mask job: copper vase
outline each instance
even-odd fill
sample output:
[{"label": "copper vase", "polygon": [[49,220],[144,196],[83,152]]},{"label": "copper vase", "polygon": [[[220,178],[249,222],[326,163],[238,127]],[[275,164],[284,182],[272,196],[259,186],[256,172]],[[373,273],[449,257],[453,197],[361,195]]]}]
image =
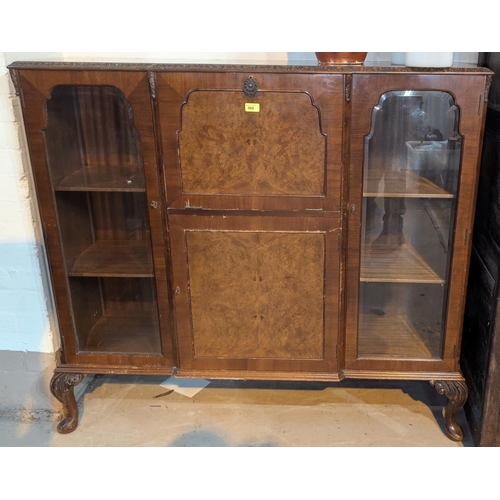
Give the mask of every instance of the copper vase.
[{"label": "copper vase", "polygon": [[367,52],[329,52],[331,53],[314,52],[317,58],[320,65],[324,66],[342,64],[363,64],[367,54]]}]

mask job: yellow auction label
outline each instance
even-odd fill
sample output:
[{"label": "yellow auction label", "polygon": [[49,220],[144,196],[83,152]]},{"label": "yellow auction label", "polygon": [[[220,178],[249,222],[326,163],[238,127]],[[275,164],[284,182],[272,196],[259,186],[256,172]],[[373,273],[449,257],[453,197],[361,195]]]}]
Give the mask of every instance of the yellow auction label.
[{"label": "yellow auction label", "polygon": [[248,112],[260,112],[260,104],[258,103],[245,103],[245,111]]}]

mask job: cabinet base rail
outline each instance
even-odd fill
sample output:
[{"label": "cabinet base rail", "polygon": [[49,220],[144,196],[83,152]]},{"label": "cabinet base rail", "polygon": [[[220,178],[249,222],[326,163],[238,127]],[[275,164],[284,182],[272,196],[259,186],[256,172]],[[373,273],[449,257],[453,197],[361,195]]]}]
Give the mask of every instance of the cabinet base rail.
[{"label": "cabinet base rail", "polygon": [[242,372],[230,373],[221,371],[207,372],[201,372],[182,370],[163,369],[149,370],[120,369],[111,367],[100,369],[79,371],[77,367],[64,366],[56,369],[50,384],[50,389],[55,398],[63,404],[63,416],[57,427],[58,433],[66,434],[75,431],[78,425],[79,412],[73,389],[83,380],[86,375],[109,374],[124,375],[132,373],[138,375],[174,375],[180,378],[200,378],[234,380],[263,380],[340,382],[345,379],[412,380],[429,381],[439,394],[448,397],[444,415],[446,434],[451,440],[459,442],[463,440],[463,431],[456,421],[456,414],[464,405],[468,396],[467,386],[461,373],[383,372],[378,373],[372,372],[367,373],[351,370],[338,373],[300,373]]}]

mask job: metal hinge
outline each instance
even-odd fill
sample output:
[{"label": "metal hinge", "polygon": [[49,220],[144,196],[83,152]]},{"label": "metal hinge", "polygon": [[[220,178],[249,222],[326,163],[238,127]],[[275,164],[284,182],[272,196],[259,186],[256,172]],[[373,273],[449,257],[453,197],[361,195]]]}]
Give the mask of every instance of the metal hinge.
[{"label": "metal hinge", "polygon": [[150,93],[153,100],[156,99],[155,74],[154,72],[150,72],[148,75],[149,84],[150,88]]},{"label": "metal hinge", "polygon": [[190,201],[188,199],[187,201],[184,208],[187,209],[203,209],[203,206],[196,206],[190,205]]},{"label": "metal hinge", "polygon": [[350,102],[351,96],[351,92],[352,76],[351,74],[347,74],[345,77],[345,98],[346,102]]}]

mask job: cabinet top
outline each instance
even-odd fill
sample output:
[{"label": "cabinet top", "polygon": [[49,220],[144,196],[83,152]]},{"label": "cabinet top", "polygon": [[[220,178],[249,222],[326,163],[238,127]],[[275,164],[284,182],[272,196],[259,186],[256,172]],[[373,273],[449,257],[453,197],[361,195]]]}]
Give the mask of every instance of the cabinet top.
[{"label": "cabinet top", "polygon": [[251,64],[190,64],[130,63],[95,62],[74,62],[20,61],[9,64],[8,69],[23,69],[62,70],[83,70],[88,71],[95,70],[173,72],[246,72],[251,71],[262,72],[285,73],[382,73],[442,74],[447,73],[457,74],[470,73],[493,74],[490,69],[470,64],[461,64],[445,68],[417,68],[379,63],[375,65],[364,64],[360,65],[334,65],[330,66],[310,65],[273,65]]}]

